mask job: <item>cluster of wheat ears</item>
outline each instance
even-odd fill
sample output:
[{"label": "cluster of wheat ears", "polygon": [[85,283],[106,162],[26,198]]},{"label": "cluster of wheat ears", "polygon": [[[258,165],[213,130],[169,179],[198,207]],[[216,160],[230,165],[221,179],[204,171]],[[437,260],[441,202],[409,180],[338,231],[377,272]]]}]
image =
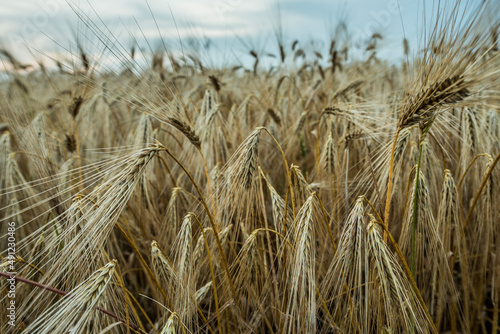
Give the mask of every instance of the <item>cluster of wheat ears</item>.
[{"label": "cluster of wheat ears", "polygon": [[[152,53],[152,61],[138,62],[149,53],[128,52],[90,21],[85,24],[108,49],[122,59],[124,71],[109,71],[79,45],[73,61],[58,61],[59,71],[44,67],[29,72],[8,50],[1,50],[10,78],[0,84],[0,216],[1,224],[0,333],[332,333],[498,333],[500,317],[500,222],[498,214],[500,141],[500,68],[498,2],[463,3],[449,1],[427,28],[420,49],[412,53],[404,42],[406,59],[395,65],[377,57],[381,35],[375,33],[366,45],[366,59],[351,59],[349,39],[332,39],[328,52],[312,51],[278,37],[273,67],[258,65],[265,53],[250,49],[254,67],[210,67],[197,50],[177,56],[165,49]],[[12,260],[16,270],[16,326],[8,324],[9,281]],[[9,221],[15,223],[15,259],[7,256]]]}]

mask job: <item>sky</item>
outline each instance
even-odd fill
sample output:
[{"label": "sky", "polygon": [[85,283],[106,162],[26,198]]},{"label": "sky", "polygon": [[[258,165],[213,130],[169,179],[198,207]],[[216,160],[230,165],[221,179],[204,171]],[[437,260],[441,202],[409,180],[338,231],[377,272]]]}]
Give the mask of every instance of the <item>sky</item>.
[{"label": "sky", "polygon": [[[103,58],[111,69],[116,61],[111,59],[120,58],[135,45],[145,52],[165,46],[174,53],[180,54],[184,51],[198,47],[204,55],[207,63],[215,66],[226,63],[246,64],[251,61],[250,48],[260,54],[277,54],[276,34],[281,30],[283,43],[289,46],[297,39],[300,47],[324,53],[328,52],[330,38],[334,36],[339,23],[344,22],[353,43],[363,50],[362,43],[376,32],[382,35],[383,39],[379,41],[380,57],[395,60],[402,58],[403,42],[405,35],[411,42],[411,46],[416,47],[422,13],[432,11],[433,0],[321,0],[307,1],[285,0],[256,0],[252,1],[236,0],[84,0],[28,0],[14,1],[0,0],[4,3],[0,12],[0,47],[5,48],[21,60],[28,62],[35,60],[63,57],[68,54],[79,54],[74,41],[78,40],[87,53]],[[204,51],[200,45],[211,44],[211,51]],[[110,47],[107,51],[103,45]]]}]

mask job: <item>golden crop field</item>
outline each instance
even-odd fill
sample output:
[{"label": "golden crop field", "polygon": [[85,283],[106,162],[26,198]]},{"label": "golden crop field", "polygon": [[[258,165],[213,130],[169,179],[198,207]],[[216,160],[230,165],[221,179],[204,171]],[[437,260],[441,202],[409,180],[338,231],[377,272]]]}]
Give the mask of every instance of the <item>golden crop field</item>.
[{"label": "golden crop field", "polygon": [[8,333],[426,333],[497,333],[500,329],[500,197],[500,66],[498,1],[465,1],[467,11],[456,1],[444,1],[433,21],[421,27],[422,39],[418,50],[410,50],[409,40],[399,42],[405,58],[395,63],[379,57],[384,36],[375,32],[365,43],[365,57],[352,57],[349,44],[333,39],[325,41],[327,52],[302,47],[298,41],[286,42],[277,34],[270,66],[261,62],[271,50],[247,49],[251,64],[213,66],[197,53],[181,54],[162,47],[152,52],[116,45],[103,45],[124,62],[120,70],[111,71],[79,43],[68,61],[58,61],[56,67],[39,66],[29,69],[7,47],[0,50],[6,77],[0,83],[0,333]]}]

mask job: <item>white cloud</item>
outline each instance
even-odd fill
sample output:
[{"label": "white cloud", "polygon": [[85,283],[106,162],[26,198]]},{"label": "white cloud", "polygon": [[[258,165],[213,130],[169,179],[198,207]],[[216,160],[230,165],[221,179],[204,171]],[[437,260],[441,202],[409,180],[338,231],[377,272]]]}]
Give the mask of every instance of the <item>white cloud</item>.
[{"label": "white cloud", "polygon": [[[147,0],[90,0],[91,5],[85,0],[74,0],[68,5],[65,0],[13,0],[0,11],[0,41],[16,46],[20,54],[20,40],[43,50],[61,49],[57,43],[67,46],[71,40],[75,43],[75,34],[86,48],[99,49],[99,39],[93,31],[97,28],[97,35],[113,40],[108,28],[129,48],[131,43],[130,34],[141,41],[146,40],[159,41],[159,34],[152,16],[156,19],[162,37],[174,43],[178,38],[207,37],[216,40],[228,40],[236,35],[252,45],[250,47],[264,46],[267,40],[274,40],[274,32],[280,16],[286,44],[294,40],[323,39],[327,38],[327,18],[339,19],[343,10],[349,14],[348,21],[354,27],[363,27],[370,18],[370,11],[384,9],[390,0],[356,0],[347,2],[346,0],[317,0],[309,1],[283,0],[279,1],[280,15],[278,15],[278,2],[265,0],[248,1],[240,0],[185,0],[179,1]],[[415,26],[416,20],[407,19],[415,12],[409,4],[409,0],[400,0],[403,4],[404,23]],[[399,17],[394,17],[390,31],[397,34],[402,30],[398,26]],[[248,48],[237,42],[241,49]],[[83,21],[77,17],[83,17]]]}]

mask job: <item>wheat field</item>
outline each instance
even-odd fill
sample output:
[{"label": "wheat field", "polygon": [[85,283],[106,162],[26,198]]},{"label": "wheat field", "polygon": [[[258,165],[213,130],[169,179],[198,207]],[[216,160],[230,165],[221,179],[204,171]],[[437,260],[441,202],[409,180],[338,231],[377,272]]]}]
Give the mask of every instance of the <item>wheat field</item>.
[{"label": "wheat field", "polygon": [[180,56],[166,49],[148,52],[107,44],[123,63],[120,71],[110,71],[82,47],[52,69],[42,65],[29,71],[7,48],[0,51],[9,78],[0,82],[0,286],[0,333],[495,333],[499,332],[500,274],[500,214],[496,210],[500,197],[500,101],[499,2],[471,1],[466,11],[450,0],[424,31],[418,50],[409,50],[409,40],[400,41],[406,58],[394,64],[378,56],[383,35],[375,34],[366,42],[366,58],[351,57],[349,43],[329,39],[327,53],[303,48],[298,41],[286,44],[277,38],[272,66],[262,65],[263,51],[249,49],[253,66],[210,66],[196,51]]}]

